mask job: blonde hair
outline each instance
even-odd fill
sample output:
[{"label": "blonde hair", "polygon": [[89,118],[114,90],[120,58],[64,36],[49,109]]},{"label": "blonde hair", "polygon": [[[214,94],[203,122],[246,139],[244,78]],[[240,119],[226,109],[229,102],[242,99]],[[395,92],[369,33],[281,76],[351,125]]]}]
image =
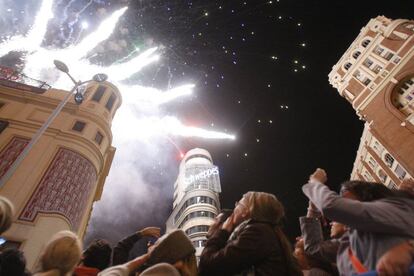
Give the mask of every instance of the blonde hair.
[{"label": "blonde hair", "polygon": [[12,223],[14,210],[14,206],[13,205],[7,198],[0,196],[0,234],[1,234],[9,229]]},{"label": "blonde hair", "polygon": [[267,193],[263,192],[256,192],[250,191],[243,195],[243,198],[245,198],[247,207],[249,210],[251,219],[258,220],[256,221],[266,222],[275,225],[279,224],[281,219],[284,217],[284,208],[281,202],[272,194]]},{"label": "blonde hair", "polygon": [[82,246],[80,241],[76,234],[72,232],[68,231],[60,231],[53,236],[46,245],[42,253],[40,258],[39,265],[40,271],[44,272],[52,270],[58,270],[60,275],[65,275],[73,271],[75,267],[79,262],[82,254],[81,250]]}]

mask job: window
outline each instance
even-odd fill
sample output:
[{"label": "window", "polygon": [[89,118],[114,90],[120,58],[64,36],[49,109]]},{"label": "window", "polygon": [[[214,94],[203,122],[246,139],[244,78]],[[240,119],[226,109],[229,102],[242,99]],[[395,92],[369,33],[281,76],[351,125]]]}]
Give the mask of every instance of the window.
[{"label": "window", "polygon": [[398,64],[400,62],[401,58],[399,57],[395,57],[393,60],[394,63]]},{"label": "window", "polygon": [[370,40],[368,39],[364,39],[366,40],[362,41],[361,45],[363,45],[361,46],[365,48],[370,44]]},{"label": "window", "polygon": [[406,25],[404,27],[408,29],[414,30],[414,24],[408,23],[403,24]]},{"label": "window", "polygon": [[394,190],[398,189],[397,185],[391,180],[390,181],[388,185],[389,188]]},{"label": "window", "polygon": [[76,121],[72,128],[72,130],[79,131],[77,132],[82,132],[86,124],[86,123],[80,121]]},{"label": "window", "polygon": [[218,206],[215,200],[212,198],[205,196],[196,196],[198,197],[193,197],[188,199],[183,205],[176,215],[174,219],[174,223],[175,222],[179,219],[181,215],[185,210],[188,207],[195,204],[208,204],[218,208]]},{"label": "window", "polygon": [[373,69],[372,70],[373,72],[378,73],[382,70],[382,67],[379,65],[375,65]]},{"label": "window", "polygon": [[202,247],[206,246],[205,245],[206,240],[197,240],[192,242],[194,247],[197,248]]},{"label": "window", "polygon": [[389,52],[384,56],[385,59],[389,61],[390,59],[391,61],[391,58],[395,55],[393,53]]},{"label": "window", "polygon": [[406,172],[398,163],[394,171],[399,179],[402,179],[400,180],[404,179],[404,178],[406,174]]},{"label": "window", "polygon": [[373,65],[373,61],[368,58],[363,62],[364,65],[369,68]]},{"label": "window", "polygon": [[103,139],[103,134],[102,136],[101,132],[98,131],[96,134],[95,138],[95,142],[99,144],[99,145],[101,144]]},{"label": "window", "polygon": [[116,98],[114,94],[111,94],[111,95],[108,100],[105,106],[108,111],[111,111],[112,108]]},{"label": "window", "polygon": [[179,228],[181,228],[184,224],[186,222],[191,219],[195,218],[204,217],[214,218],[216,215],[217,214],[207,211],[197,211],[190,213],[186,216],[185,217],[178,227]]},{"label": "window", "polygon": [[347,70],[352,66],[352,63],[348,62],[344,65],[344,69]]},{"label": "window", "polygon": [[374,50],[374,52],[378,55],[382,55],[382,53],[383,53],[385,49],[380,46],[376,46]]},{"label": "window", "polygon": [[101,99],[104,94],[104,93],[106,89],[106,87],[102,85],[99,85],[98,88],[97,88],[95,93],[92,98],[93,101],[100,102]]},{"label": "window", "polygon": [[370,166],[373,170],[376,169],[377,165],[377,162],[372,158],[374,157],[370,156],[368,162]]},{"label": "window", "polygon": [[354,77],[359,80],[359,81],[365,85],[368,85],[371,81],[365,74],[358,70],[356,70],[354,74]]},{"label": "window", "polygon": [[394,158],[388,153],[386,153],[384,157],[384,160],[387,165],[387,166],[392,167],[392,166],[394,162]]},{"label": "window", "polygon": [[9,123],[8,121],[0,120],[0,133],[1,133],[8,127]]},{"label": "window", "polygon": [[386,175],[384,171],[380,169],[378,172],[378,175],[381,180],[382,183],[385,183],[387,179],[388,176]]},{"label": "window", "polygon": [[371,81],[369,78],[365,78],[362,82],[364,85],[368,85]]},{"label": "window", "polygon": [[352,56],[353,56],[354,59],[356,59],[360,56],[361,52],[359,51],[355,51],[357,52],[354,52]]},{"label": "window", "polygon": [[396,86],[391,95],[391,100],[394,106],[401,111],[404,115],[409,116],[414,113],[414,76],[412,75],[404,79]]},{"label": "window", "polygon": [[204,233],[208,232],[209,226],[207,225],[197,225],[199,226],[195,226],[190,228],[185,231],[187,235],[190,235],[196,233],[204,232]]}]

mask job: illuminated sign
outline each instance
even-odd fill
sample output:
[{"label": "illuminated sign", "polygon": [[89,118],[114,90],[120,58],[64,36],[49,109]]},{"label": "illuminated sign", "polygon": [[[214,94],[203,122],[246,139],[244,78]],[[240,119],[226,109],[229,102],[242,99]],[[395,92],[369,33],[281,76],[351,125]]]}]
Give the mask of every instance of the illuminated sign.
[{"label": "illuminated sign", "polygon": [[208,178],[219,174],[218,167],[213,167],[208,169],[207,169],[200,172],[194,175],[190,175],[189,177],[185,177],[184,181],[186,185],[189,185],[197,181],[206,179]]}]

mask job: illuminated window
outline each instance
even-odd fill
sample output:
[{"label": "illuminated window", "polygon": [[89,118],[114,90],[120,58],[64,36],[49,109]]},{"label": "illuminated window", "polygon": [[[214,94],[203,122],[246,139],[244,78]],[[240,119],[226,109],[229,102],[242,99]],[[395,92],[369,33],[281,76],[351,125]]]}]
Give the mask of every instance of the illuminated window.
[{"label": "illuminated window", "polygon": [[99,85],[98,88],[97,88],[95,93],[92,98],[93,101],[100,102],[101,99],[104,94],[104,93],[106,89],[106,87],[102,85]]}]

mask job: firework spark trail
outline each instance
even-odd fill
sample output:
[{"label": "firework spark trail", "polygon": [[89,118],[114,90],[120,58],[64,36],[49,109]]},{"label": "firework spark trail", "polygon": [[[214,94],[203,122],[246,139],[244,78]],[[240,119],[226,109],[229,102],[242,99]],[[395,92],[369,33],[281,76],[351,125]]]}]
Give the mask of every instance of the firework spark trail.
[{"label": "firework spark trail", "polygon": [[75,59],[79,59],[83,57],[100,43],[108,39],[113,32],[117,23],[119,19],[124,13],[128,9],[125,7],[115,12],[108,18],[103,21],[98,28],[98,29],[83,39],[80,43],[73,47],[69,47],[64,54],[69,56]]},{"label": "firework spark trail", "polygon": [[48,21],[54,17],[52,9],[53,4],[53,0],[44,0],[42,3],[39,11],[35,18],[35,21],[26,36],[20,36],[20,35],[12,37],[8,40],[0,44],[0,57],[5,55],[11,51],[35,51],[40,47],[47,30]]},{"label": "firework spark trail", "polygon": [[126,56],[122,58],[121,58],[115,62],[113,63],[116,64],[121,63],[128,60],[136,53],[140,51],[140,48],[136,47],[135,48],[131,53],[130,53]]},{"label": "firework spark trail", "polygon": [[[35,22],[27,36],[15,36],[0,45],[0,57],[12,50],[27,51],[24,74],[40,79],[45,79],[51,71],[56,75],[57,71],[52,65],[52,59],[63,60],[71,68],[76,68],[77,77],[84,80],[97,73],[103,72],[109,75],[111,81],[121,90],[124,100],[124,105],[118,112],[113,124],[114,132],[121,134],[118,139],[143,139],[147,137],[171,134],[186,137],[200,137],[210,139],[236,139],[233,135],[184,125],[175,117],[169,116],[159,117],[158,106],[171,101],[179,97],[190,95],[195,85],[186,85],[171,89],[165,92],[152,88],[135,85],[126,85],[121,82],[129,78],[146,66],[158,60],[157,47],[151,48],[137,56],[125,62],[118,62],[110,66],[100,66],[92,64],[84,57],[99,44],[109,38],[115,28],[119,19],[126,11],[126,7],[118,10],[102,22],[98,28],[79,43],[64,49],[50,49],[42,48],[41,44],[47,29],[48,22],[53,16],[52,10],[53,0],[43,0],[41,7],[35,18]],[[58,79],[49,77],[48,81],[53,85],[69,87],[70,81],[61,74]],[[135,126],[134,130],[130,129],[131,124]],[[139,114],[133,113],[138,110]]]},{"label": "firework spark trail", "polygon": [[[74,19],[69,23],[70,29],[69,35],[65,43],[68,43],[72,38],[72,36],[74,32],[74,28],[75,24],[77,24],[79,20],[80,15],[93,3],[93,0],[90,0],[85,6],[74,15]],[[73,42],[76,43],[76,41]]]},{"label": "firework spark trail", "polygon": [[61,22],[65,22],[68,18],[68,10],[74,2],[78,1],[76,0],[70,0],[68,4],[64,7],[63,12],[63,17]]}]

